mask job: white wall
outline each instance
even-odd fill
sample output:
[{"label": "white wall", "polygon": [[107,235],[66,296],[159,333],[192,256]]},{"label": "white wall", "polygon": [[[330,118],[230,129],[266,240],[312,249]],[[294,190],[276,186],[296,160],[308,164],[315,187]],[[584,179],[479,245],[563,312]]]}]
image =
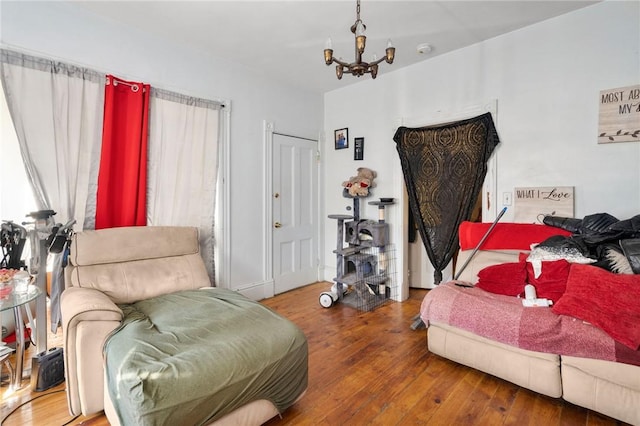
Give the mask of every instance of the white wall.
[{"label": "white wall", "polygon": [[[326,145],[325,164],[332,171],[324,176],[326,213],[345,213],[346,200],[341,197],[341,181],[347,179],[360,166],[367,166],[378,172],[376,196],[402,198],[402,182],[399,161],[392,138],[401,118],[431,117],[436,111],[454,111],[497,98],[497,127],[501,142],[497,150],[497,195],[521,186],[575,186],[575,217],[606,211],[623,220],[640,213],[640,143],[633,142],[597,145],[599,91],[640,83],[640,2],[607,1],[464,49],[434,57],[408,68],[393,71],[393,66],[383,65],[377,78],[325,94],[325,131],[329,136],[336,128],[349,127],[349,137],[365,136],[365,161],[353,161],[353,150],[336,151]],[[335,257],[330,253],[335,244],[335,222],[327,219],[325,223],[325,278],[329,280],[335,272]],[[389,207],[388,222],[393,225],[392,242],[398,247],[403,243],[401,206]],[[377,218],[373,206],[365,206],[362,218]],[[502,221],[512,221],[513,213],[509,210]],[[407,297],[406,282],[401,296]],[[415,52],[396,52],[401,55]]]},{"label": "white wall", "polygon": [[193,50],[187,46],[172,44],[98,16],[65,2],[3,2],[1,6],[1,45],[33,54],[63,60],[120,76],[149,83],[153,86],[209,99],[227,100],[231,102],[230,145],[231,164],[230,169],[230,254],[231,263],[228,287],[241,290],[259,297],[262,285],[270,278],[264,275],[264,235],[271,229],[264,229],[263,218],[265,214],[263,202],[263,120],[274,122],[277,131],[317,139],[321,129],[323,100],[321,96],[295,89],[267,79],[257,71]]},{"label": "white wall", "polygon": [[[605,210],[622,219],[640,213],[640,143],[596,144],[599,90],[639,83],[639,2],[605,2],[452,53],[437,56],[409,68],[393,71],[393,66],[383,65],[377,80],[368,80],[324,95],[324,132],[328,137],[322,148],[324,214],[345,213],[352,202],[341,197],[341,182],[355,174],[357,167],[366,166],[379,172],[373,197],[401,197],[402,176],[392,137],[401,119],[432,115],[437,111],[454,111],[492,99],[498,99],[497,126],[502,142],[497,150],[498,162],[497,194],[521,186],[576,186],[576,217]],[[274,122],[278,131],[316,138],[322,125],[323,99],[268,80],[259,73],[183,46],[173,45],[61,2],[1,2],[1,44],[31,53],[57,58],[190,95],[231,101],[231,265],[229,286],[236,289],[259,288],[265,281],[262,249],[265,232],[262,219],[263,119]],[[353,161],[353,149],[334,151],[332,137],[334,129],[348,127],[351,143],[354,137],[365,136],[365,160]],[[331,280],[335,273],[335,220],[324,219],[324,278]],[[403,238],[399,225],[403,219],[401,206],[387,207],[387,221],[394,226],[391,238],[400,250]],[[362,202],[362,218],[377,218],[377,208]],[[503,221],[512,219],[508,212]]]}]

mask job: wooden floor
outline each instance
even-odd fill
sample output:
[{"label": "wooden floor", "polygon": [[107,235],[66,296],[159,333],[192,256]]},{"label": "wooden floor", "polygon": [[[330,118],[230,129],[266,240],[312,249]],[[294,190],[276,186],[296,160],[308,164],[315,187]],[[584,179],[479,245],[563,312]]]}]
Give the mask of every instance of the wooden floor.
[{"label": "wooden floor", "polygon": [[[623,423],[560,400],[542,396],[507,382],[449,361],[426,351],[426,330],[412,331],[410,325],[427,290],[411,289],[409,301],[402,303],[390,302],[371,312],[362,312],[342,304],[326,309],[317,304],[319,293],[329,289],[329,283],[317,283],[262,301],[267,305],[294,322],[305,332],[309,343],[309,388],[303,399],[284,413],[282,417],[271,420],[267,425],[494,425],[619,425]],[[25,379],[25,387],[12,395],[6,395],[6,382],[0,390],[3,394],[0,416],[3,426],[20,425],[109,425],[104,415],[74,418],[68,414],[64,392],[65,384],[43,392],[30,392]],[[61,346],[62,340],[60,334],[50,336],[49,346]]]}]

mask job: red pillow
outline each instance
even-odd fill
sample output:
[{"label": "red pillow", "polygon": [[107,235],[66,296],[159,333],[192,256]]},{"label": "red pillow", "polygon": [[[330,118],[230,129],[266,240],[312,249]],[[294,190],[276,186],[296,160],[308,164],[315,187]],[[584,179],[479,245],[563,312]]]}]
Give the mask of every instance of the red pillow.
[{"label": "red pillow", "polygon": [[588,322],[600,328],[616,340],[636,351],[640,346],[640,275],[615,274],[595,266],[578,264],[571,264],[565,293],[552,308],[554,314],[569,315]]},{"label": "red pillow", "polygon": [[535,278],[532,264],[528,261],[526,266],[527,282],[536,288],[536,293],[538,298],[546,298],[551,300],[555,303],[564,293],[566,288],[566,284],[570,269],[570,263],[563,259],[555,261],[543,261],[540,277]]},{"label": "red pillow", "polygon": [[[530,250],[531,243],[539,243],[552,236],[559,235],[568,236],[572,233],[559,228],[550,226],[537,224],[515,223],[506,223],[497,223],[490,234],[485,239],[480,249],[485,250],[504,250],[508,249],[517,250]],[[486,234],[492,223],[465,222],[460,223],[459,230],[459,238],[460,248],[464,250],[475,248],[479,242]]]},{"label": "red pillow", "polygon": [[499,294],[511,296],[516,296],[523,293],[526,282],[526,262],[506,263],[489,266],[479,271],[477,287],[489,292]]}]

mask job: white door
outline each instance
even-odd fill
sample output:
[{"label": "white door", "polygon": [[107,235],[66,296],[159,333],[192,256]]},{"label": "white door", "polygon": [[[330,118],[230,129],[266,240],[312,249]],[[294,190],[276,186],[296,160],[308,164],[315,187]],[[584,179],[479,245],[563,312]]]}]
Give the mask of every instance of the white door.
[{"label": "white door", "polygon": [[318,233],[318,191],[317,142],[273,133],[272,199],[273,213],[273,270],[275,295],[316,281],[318,276],[318,251],[317,247]]}]

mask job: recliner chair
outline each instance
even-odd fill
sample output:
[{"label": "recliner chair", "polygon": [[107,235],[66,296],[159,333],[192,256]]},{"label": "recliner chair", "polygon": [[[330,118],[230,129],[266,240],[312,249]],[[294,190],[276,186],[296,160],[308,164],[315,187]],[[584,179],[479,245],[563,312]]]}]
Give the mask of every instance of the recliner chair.
[{"label": "recliner chair", "polygon": [[[110,395],[106,378],[104,347],[109,336],[121,326],[124,317],[122,305],[159,298],[165,295],[192,290],[209,291],[211,285],[199,251],[197,228],[181,227],[126,227],[76,233],[72,238],[68,267],[65,272],[67,289],[63,292],[61,300],[64,340],[65,369],[68,405],[71,413],[88,415],[104,410],[111,424],[121,424],[121,413],[117,410],[119,402]],[[295,341],[287,351],[295,352],[301,368],[294,380],[288,379],[288,399],[277,406],[277,397],[256,397],[222,416],[217,409],[207,421],[198,420],[193,423],[212,424],[262,424],[301,397],[307,387],[307,338],[292,324],[280,316],[277,321],[284,321],[284,329],[292,329],[294,336],[288,337],[286,345]],[[258,303],[245,299],[240,301],[251,306],[252,311],[264,311],[273,316],[273,312]],[[226,297],[243,297],[234,292],[219,290]],[[205,339],[214,342],[217,337],[213,334]],[[256,331],[239,329],[236,333],[247,333]],[[259,374],[262,366],[251,367]]]}]

